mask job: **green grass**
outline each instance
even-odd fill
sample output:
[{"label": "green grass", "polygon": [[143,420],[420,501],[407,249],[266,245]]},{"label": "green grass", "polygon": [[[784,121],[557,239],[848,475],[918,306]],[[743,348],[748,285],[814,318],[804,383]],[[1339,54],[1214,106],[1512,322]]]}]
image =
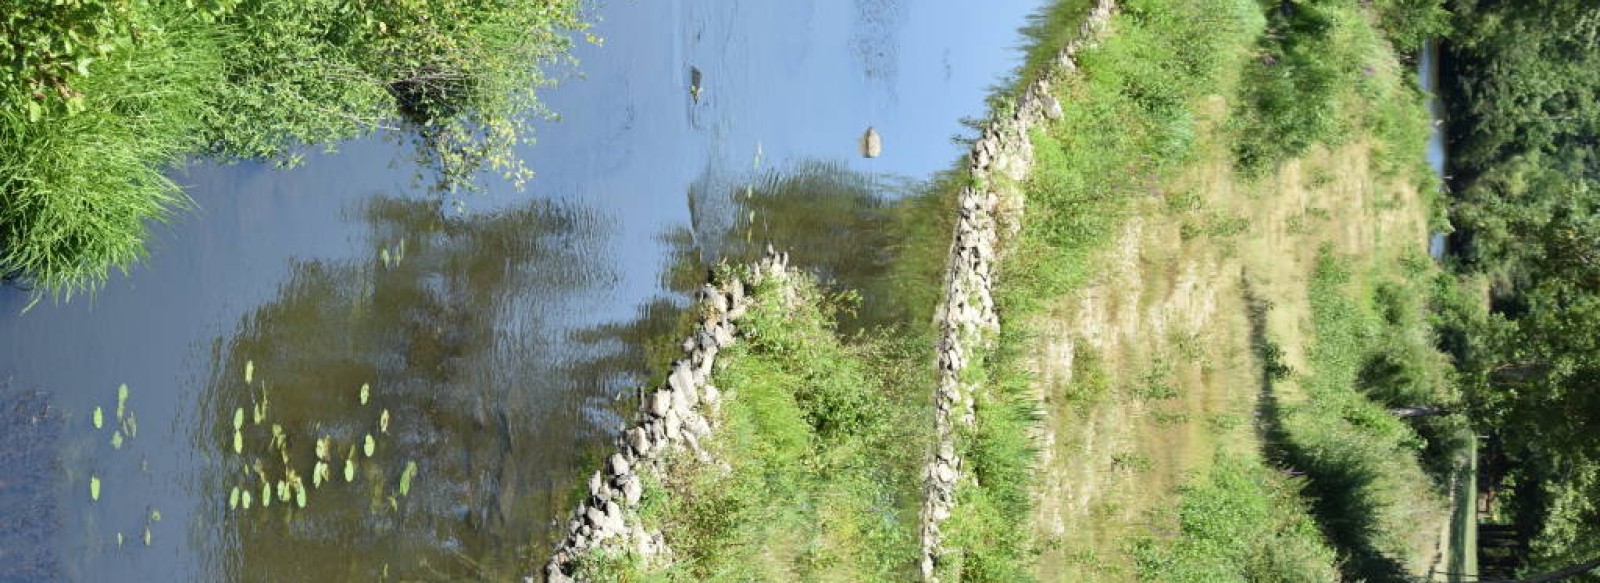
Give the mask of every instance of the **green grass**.
[{"label": "green grass", "polygon": [[[920,547],[915,526],[920,503],[919,471],[929,445],[931,364],[922,360],[918,335],[857,336],[845,343],[836,333],[835,300],[820,296],[811,281],[795,281],[796,302],[786,305],[783,292],[770,280],[753,291],[756,302],[741,325],[742,341],[722,353],[712,383],[724,392],[722,422],[709,446],[714,457],[729,464],[727,472],[684,458],[669,473],[670,497],[662,497],[657,507],[644,513],[647,525],[663,529],[676,558],[667,571],[651,575],[671,580],[787,580],[819,578],[858,581],[904,580],[913,576]],[[589,573],[626,572],[633,558],[613,558]]]},{"label": "green grass", "polygon": [[582,28],[576,2],[365,3],[355,7],[340,0],[77,1],[66,3],[0,0],[0,31],[18,44],[5,46],[0,89],[0,271],[61,299],[99,288],[113,268],[125,271],[144,255],[148,228],[182,207],[186,197],[164,174],[197,154],[228,160],[247,158],[293,163],[304,147],[325,147],[390,126],[410,129],[425,168],[447,188],[473,184],[480,171],[497,171],[518,184],[528,176],[511,149],[527,135],[526,118],[539,112],[534,90],[547,82],[540,68],[565,55],[570,31]]},{"label": "green grass", "polygon": [[1134,544],[1135,559],[1141,580],[1206,583],[1235,581],[1256,583],[1279,582],[1317,583],[1338,580],[1333,550],[1326,545],[1300,496],[1298,484],[1263,466],[1258,458],[1246,456],[1247,461],[1220,454],[1209,475],[1182,488],[1178,531],[1173,537],[1141,539]]},{"label": "green grass", "polygon": [[200,120],[208,109],[205,88],[223,82],[221,47],[190,19],[174,16],[165,32],[97,64],[97,74],[83,78],[77,88],[84,93],[84,110],[71,116],[59,108],[32,122],[19,104],[27,97],[0,91],[0,174],[0,272],[26,277],[42,289],[68,298],[74,292],[92,290],[106,279],[108,266],[125,271],[143,256],[149,223],[164,219],[186,199],[164,172],[200,146]]},{"label": "green grass", "polygon": [[1342,568],[1348,578],[1376,581],[1402,580],[1421,546],[1417,538],[1432,534],[1418,526],[1437,523],[1444,506],[1441,496],[1448,482],[1425,472],[1422,456],[1427,443],[1414,427],[1388,412],[1390,394],[1437,404],[1450,397],[1443,392],[1446,385],[1421,382],[1406,375],[1373,376],[1372,369],[1403,362],[1427,376],[1442,376],[1449,365],[1433,351],[1422,302],[1427,294],[1382,292],[1388,286],[1422,285],[1393,280],[1358,277],[1351,260],[1323,249],[1309,283],[1313,337],[1307,351],[1307,369],[1298,379],[1304,397],[1282,406],[1282,442],[1271,445],[1282,449],[1283,462],[1306,473],[1313,514],[1344,561]]}]

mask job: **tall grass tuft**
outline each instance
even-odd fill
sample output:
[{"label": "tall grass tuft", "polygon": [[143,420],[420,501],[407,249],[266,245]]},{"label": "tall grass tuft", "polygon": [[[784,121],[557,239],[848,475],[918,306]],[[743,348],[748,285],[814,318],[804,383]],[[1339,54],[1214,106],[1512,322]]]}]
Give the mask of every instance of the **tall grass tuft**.
[{"label": "tall grass tuft", "polygon": [[163,173],[197,148],[208,88],[223,82],[219,47],[188,18],[175,15],[164,32],[149,34],[144,41],[104,62],[78,84],[87,105],[73,116],[58,108],[31,122],[19,101],[30,97],[8,92],[8,105],[0,109],[0,271],[25,278],[64,299],[79,291],[93,291],[106,281],[108,265],[125,271],[144,255],[150,223],[163,220],[186,201],[181,190]]}]

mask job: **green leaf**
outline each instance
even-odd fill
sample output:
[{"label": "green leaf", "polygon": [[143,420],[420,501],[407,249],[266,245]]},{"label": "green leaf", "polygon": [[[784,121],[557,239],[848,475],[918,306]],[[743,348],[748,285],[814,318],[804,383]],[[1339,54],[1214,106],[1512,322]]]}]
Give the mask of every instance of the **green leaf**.
[{"label": "green leaf", "polygon": [[253,383],[253,375],[254,369],[253,360],[247,360],[244,371],[244,380],[247,385]]},{"label": "green leaf", "polygon": [[234,486],[230,492],[229,501],[229,506],[230,510],[235,509],[239,506],[240,500],[240,489],[238,486]]},{"label": "green leaf", "polygon": [[242,433],[238,430],[236,430],[233,435],[233,448],[236,454],[242,454],[243,444],[243,438]]},{"label": "green leaf", "polygon": [[242,429],[244,422],[244,411],[242,407],[238,408],[237,407],[233,417],[233,428],[237,431]]},{"label": "green leaf", "polygon": [[366,457],[372,457],[375,452],[375,440],[369,433],[365,437],[363,449]]},{"label": "green leaf", "polygon": [[103,428],[104,422],[104,417],[102,408],[97,406],[93,411],[92,416],[93,425],[97,429]]},{"label": "green leaf", "polygon": [[129,390],[127,384],[121,384],[118,389],[118,400],[116,414],[119,421],[124,417],[125,411],[125,405],[129,395]]},{"label": "green leaf", "polygon": [[98,477],[91,475],[89,484],[90,486],[90,495],[92,501],[96,501],[100,498],[101,486],[101,482]]},{"label": "green leaf", "polygon": [[241,491],[242,500],[241,501],[243,508],[247,510],[251,508],[252,502],[252,496],[251,492],[247,489]]},{"label": "green leaf", "polygon": [[408,494],[412,481],[419,470],[415,461],[408,461],[406,466],[400,478],[399,491],[400,495],[405,496]]},{"label": "green leaf", "polygon": [[359,398],[360,404],[365,405],[368,403],[370,395],[370,385],[364,383],[361,387],[359,393]]},{"label": "green leaf", "polygon": [[110,441],[110,443],[114,449],[121,449],[124,440],[121,431],[115,431]]},{"label": "green leaf", "polygon": [[29,100],[26,104],[27,114],[29,122],[37,122],[41,120],[44,113],[44,109],[37,101]]}]

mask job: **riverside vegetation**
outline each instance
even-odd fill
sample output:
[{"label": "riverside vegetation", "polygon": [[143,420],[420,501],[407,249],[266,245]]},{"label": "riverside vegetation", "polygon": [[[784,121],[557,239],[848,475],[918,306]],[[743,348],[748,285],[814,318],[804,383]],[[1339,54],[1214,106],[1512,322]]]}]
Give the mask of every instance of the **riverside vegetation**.
[{"label": "riverside vegetation", "polygon": [[496,171],[517,182],[528,176],[510,149],[527,136],[525,122],[539,111],[533,91],[547,81],[540,68],[565,56],[571,31],[582,29],[577,1],[564,0],[464,2],[332,0],[69,0],[64,2],[0,1],[0,30],[9,41],[0,46],[0,271],[60,298],[95,289],[113,268],[126,270],[143,255],[148,226],[185,205],[182,191],[165,173],[197,155],[221,160],[262,159],[293,165],[304,148],[332,148],[340,141],[384,129],[403,129],[436,182],[447,189],[469,184],[480,170]]},{"label": "riverside vegetation", "polygon": [[[1470,400],[1447,346],[1451,310],[1471,310],[1471,282],[1444,270],[1425,255],[1429,231],[1446,229],[1446,202],[1422,156],[1430,125],[1410,59],[1421,43],[1450,29],[1452,16],[1442,2],[1323,0],[1287,3],[1138,1],[1118,2],[1104,40],[1064,61],[1056,56],[1091,11],[1087,1],[1053,3],[1027,31],[1035,43],[1018,77],[991,100],[993,120],[1012,115],[1024,90],[1044,78],[1062,108],[1029,132],[1033,172],[1015,185],[1016,229],[1002,237],[994,287],[1001,328],[993,347],[969,355],[960,381],[974,387],[974,424],[957,442],[963,469],[934,574],[941,580],[1381,581],[1452,577],[1470,569],[1449,506],[1470,499],[1470,417],[1454,414],[1404,416],[1404,410],[1458,411]],[[947,238],[964,210],[956,199],[964,187],[989,187],[962,166],[892,204],[891,293],[869,281],[876,306],[858,304],[847,280],[805,284],[752,312],[746,344],[727,354],[712,378],[729,398],[712,444],[721,465],[666,475],[645,490],[641,520],[676,551],[664,564],[621,549],[594,558],[582,573],[594,579],[783,579],[900,580],[917,576],[917,466],[936,454],[932,427],[935,330],[922,319],[935,310]]]}]

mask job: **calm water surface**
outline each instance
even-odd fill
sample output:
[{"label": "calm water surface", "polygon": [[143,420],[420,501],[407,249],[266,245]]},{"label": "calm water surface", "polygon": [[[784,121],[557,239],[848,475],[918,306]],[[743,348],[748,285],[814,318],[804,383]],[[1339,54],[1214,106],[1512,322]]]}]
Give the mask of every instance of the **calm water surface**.
[{"label": "calm water surface", "polygon": [[[505,580],[542,558],[553,518],[564,515],[583,466],[618,426],[614,400],[666,362],[663,344],[705,263],[773,239],[825,273],[869,273],[887,252],[878,207],[957,160],[963,117],[982,116],[986,90],[1019,63],[1020,28],[1039,0],[973,3],[897,0],[752,2],[612,0],[593,7],[603,47],[583,43],[574,50],[582,64],[542,99],[561,118],[540,124],[524,155],[538,175],[524,193],[494,183],[457,215],[415,185],[405,146],[377,138],[347,144],[292,171],[251,164],[195,167],[179,174],[197,208],[157,230],[149,263],[115,279],[91,301],[41,305],[22,315],[26,293],[0,292],[0,511],[13,520],[0,527],[0,580],[146,581]],[[871,124],[885,137],[883,157],[859,158],[856,139]],[[277,496],[278,480],[303,482],[307,506]],[[314,488],[319,439],[327,438],[329,480]],[[703,93],[694,101],[687,90],[691,67],[701,70]],[[130,389],[118,415],[118,386]]]}]

